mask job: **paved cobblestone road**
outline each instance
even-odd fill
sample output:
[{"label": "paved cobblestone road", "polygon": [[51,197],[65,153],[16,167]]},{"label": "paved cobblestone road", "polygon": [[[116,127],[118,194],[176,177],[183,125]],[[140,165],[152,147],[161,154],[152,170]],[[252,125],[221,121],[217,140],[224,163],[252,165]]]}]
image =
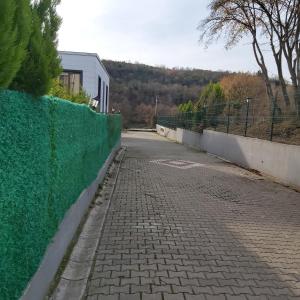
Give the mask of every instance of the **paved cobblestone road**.
[{"label": "paved cobblestone road", "polygon": [[[300,299],[300,194],[241,169],[226,163],[206,154],[197,152],[167,141],[151,133],[130,133],[125,135],[124,142],[128,148],[121,170],[104,229],[91,279],[88,286],[88,299],[113,300],[137,299],[141,300],[250,299]],[[180,168],[180,162],[166,162],[172,166],[151,162],[160,159],[196,161],[199,165],[189,169]]]}]

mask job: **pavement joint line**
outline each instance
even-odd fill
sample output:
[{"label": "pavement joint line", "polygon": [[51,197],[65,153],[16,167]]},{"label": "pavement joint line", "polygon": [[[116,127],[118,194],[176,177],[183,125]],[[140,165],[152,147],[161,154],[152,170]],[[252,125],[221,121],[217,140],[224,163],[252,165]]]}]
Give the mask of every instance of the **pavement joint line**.
[{"label": "pavement joint line", "polygon": [[[248,171],[203,153],[175,144],[149,133],[123,133],[123,142],[127,147],[119,173],[97,250],[93,269],[84,295],[87,300],[208,300],[216,299],[239,300],[266,299],[300,299],[300,254],[298,250],[300,246],[299,228],[300,224],[300,198],[298,193],[269,181],[249,180],[255,176]],[[163,158],[182,166],[187,162],[195,162],[206,166],[185,171],[149,162]],[[111,188],[107,186],[114,180],[118,163],[103,190],[109,195]],[[78,290],[83,281],[65,282],[65,286]],[[74,258],[90,258],[91,252],[78,253]],[[80,299],[77,295],[66,299]],[[94,232],[101,228],[88,231],[94,236]],[[102,211],[98,211],[102,218]],[[83,264],[81,268],[85,272]]]}]

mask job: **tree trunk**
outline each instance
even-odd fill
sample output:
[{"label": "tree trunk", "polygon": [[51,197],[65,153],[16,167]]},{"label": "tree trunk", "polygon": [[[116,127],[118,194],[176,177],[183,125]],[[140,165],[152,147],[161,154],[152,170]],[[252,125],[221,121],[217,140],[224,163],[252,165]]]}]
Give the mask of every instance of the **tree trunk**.
[{"label": "tree trunk", "polygon": [[288,108],[290,105],[290,99],[287,91],[287,87],[283,74],[282,68],[282,64],[281,57],[279,58],[274,55],[276,61],[278,72],[279,80],[281,87],[282,92],[285,104]]},{"label": "tree trunk", "polygon": [[285,80],[283,75],[282,62],[282,58],[283,48],[281,44],[280,43],[280,48],[276,53],[276,51],[273,38],[273,33],[271,36],[270,44],[273,54],[275,61],[277,67],[278,75],[279,80],[283,96],[286,106],[289,107],[290,105],[290,101]]},{"label": "tree trunk", "polygon": [[271,83],[270,82],[269,78],[265,73],[264,75],[264,79],[267,91],[267,94],[270,101],[270,106],[271,112],[275,101],[275,99]]},{"label": "tree trunk", "polygon": [[294,85],[294,94],[295,106],[298,120],[299,118],[300,120],[300,86],[296,86],[296,88]]},{"label": "tree trunk", "polygon": [[273,91],[268,73],[267,66],[266,68],[264,57],[256,38],[256,33],[252,33],[253,37],[253,41],[252,44],[253,50],[255,57],[256,60],[261,69],[265,83],[268,97],[270,102],[270,108],[272,109],[274,101],[275,100]]},{"label": "tree trunk", "polygon": [[279,78],[281,85],[281,87],[283,95],[284,100],[287,107],[291,106],[290,105],[290,101],[287,90],[286,84],[284,79]]}]

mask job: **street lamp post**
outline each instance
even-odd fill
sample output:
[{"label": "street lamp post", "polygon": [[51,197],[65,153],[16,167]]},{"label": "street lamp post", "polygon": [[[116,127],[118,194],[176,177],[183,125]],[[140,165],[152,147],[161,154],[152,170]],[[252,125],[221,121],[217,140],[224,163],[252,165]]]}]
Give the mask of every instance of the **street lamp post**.
[{"label": "street lamp post", "polygon": [[247,108],[246,116],[245,127],[245,131],[244,135],[246,138],[247,134],[248,124],[249,108],[250,104],[250,100],[252,100],[252,98],[248,97],[246,98]]},{"label": "street lamp post", "polygon": [[155,117],[157,117],[158,107],[158,96],[156,96],[156,100],[155,111]]}]

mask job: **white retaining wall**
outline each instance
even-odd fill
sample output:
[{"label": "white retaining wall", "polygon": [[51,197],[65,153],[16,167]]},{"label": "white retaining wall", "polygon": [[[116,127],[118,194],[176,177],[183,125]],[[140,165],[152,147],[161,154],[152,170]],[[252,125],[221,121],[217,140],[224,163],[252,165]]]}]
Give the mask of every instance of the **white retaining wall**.
[{"label": "white retaining wall", "polygon": [[[178,128],[175,132],[177,142],[199,149],[218,156],[246,168],[257,170],[266,175],[273,177],[278,181],[284,184],[300,188],[300,146],[288,145],[254,138],[250,138],[229,134],[222,133],[209,130],[204,130],[203,134],[193,132]],[[156,130],[160,135],[165,136],[163,133],[170,130],[158,125]]]},{"label": "white retaining wall", "polygon": [[165,127],[158,125],[157,126],[157,133],[160,135],[172,140],[177,141],[177,134],[176,130],[175,130]]}]

